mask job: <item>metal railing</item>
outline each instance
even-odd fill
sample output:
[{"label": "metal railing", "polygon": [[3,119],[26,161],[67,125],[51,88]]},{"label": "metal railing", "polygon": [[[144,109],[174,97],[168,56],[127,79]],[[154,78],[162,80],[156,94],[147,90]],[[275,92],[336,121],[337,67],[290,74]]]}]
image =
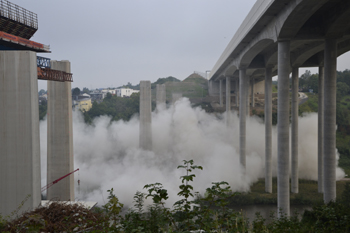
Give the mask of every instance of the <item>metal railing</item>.
[{"label": "metal railing", "polygon": [[41,57],[42,56],[37,56],[37,66],[40,67],[51,68],[51,63],[49,58]]},{"label": "metal railing", "polygon": [[31,27],[37,29],[38,29],[38,23],[37,14],[34,13],[25,9],[26,8],[21,7],[6,0],[0,0],[0,15],[15,21]]}]

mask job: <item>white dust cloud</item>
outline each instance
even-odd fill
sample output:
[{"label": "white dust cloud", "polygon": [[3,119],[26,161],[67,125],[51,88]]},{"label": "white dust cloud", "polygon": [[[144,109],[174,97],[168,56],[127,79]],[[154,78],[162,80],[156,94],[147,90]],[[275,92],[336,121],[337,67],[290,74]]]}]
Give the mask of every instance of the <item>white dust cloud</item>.
[{"label": "white dust cloud", "polygon": [[[143,191],[143,185],[158,182],[163,184],[170,194],[170,198],[167,203],[172,204],[178,199],[177,195],[181,175],[185,175],[184,171],[176,169],[183,161],[193,159],[195,164],[203,166],[203,171],[195,170],[194,189],[203,193],[207,187],[211,187],[211,182],[228,181],[233,191],[248,191],[251,184],[259,178],[264,178],[265,128],[263,121],[256,117],[247,118],[247,166],[246,177],[243,177],[239,161],[239,119],[236,112],[232,112],[230,118],[230,127],[226,126],[225,114],[209,114],[199,108],[192,108],[187,98],[183,98],[170,108],[152,113],[153,151],[144,151],[139,148],[139,120],[137,115],[127,122],[121,121],[110,123],[110,118],[105,116],[100,117],[94,120],[93,126],[86,125],[81,114],[76,112],[73,115],[73,124],[75,167],[80,169],[79,173],[75,173],[75,195],[78,200],[96,201],[102,206],[107,200],[107,190],[113,188],[122,203],[131,205],[136,191]],[[299,178],[317,180],[317,114],[313,113],[299,119]],[[42,121],[41,126],[42,186],[46,183],[46,121]],[[276,176],[277,170],[277,129],[273,126],[273,160],[273,175]],[[344,177],[344,171],[337,167],[337,178]],[[80,187],[76,184],[80,178]]]}]

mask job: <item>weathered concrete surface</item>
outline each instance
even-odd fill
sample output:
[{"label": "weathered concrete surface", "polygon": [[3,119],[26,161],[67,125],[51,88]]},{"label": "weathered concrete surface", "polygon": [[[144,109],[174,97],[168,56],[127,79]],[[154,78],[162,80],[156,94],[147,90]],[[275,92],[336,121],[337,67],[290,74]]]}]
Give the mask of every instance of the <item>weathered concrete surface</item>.
[{"label": "weathered concrete surface", "polygon": [[157,84],[156,87],[156,106],[158,110],[165,109],[166,107],[166,85],[164,84]]},{"label": "weathered concrete surface", "polygon": [[251,85],[251,105],[253,109],[255,106],[255,98],[253,97],[255,97],[254,93],[255,95],[255,88],[254,90],[255,84],[255,80],[253,76],[251,79],[250,87]]},{"label": "weathered concrete surface", "polygon": [[247,78],[246,83],[246,88],[245,86],[246,90],[246,115],[249,116],[250,116],[250,100],[249,96],[250,92],[250,82],[251,82],[250,78]]},{"label": "weathered concrete surface", "polygon": [[237,78],[235,84],[235,103],[236,107],[239,107],[239,78]]},{"label": "weathered concrete surface", "polygon": [[[31,210],[39,205],[41,200],[40,150],[39,127],[38,92],[36,57],[36,53],[28,51],[1,51],[0,54],[0,188],[0,214],[5,217],[22,205],[21,202],[24,201],[23,205],[17,214],[21,214],[24,211]],[[11,218],[17,217],[12,215]]]},{"label": "weathered concrete surface", "polygon": [[265,73],[265,191],[269,193],[272,193],[272,68],[268,67],[270,68],[266,68]]},{"label": "weathered concrete surface", "polygon": [[280,209],[283,214],[290,215],[290,209],[289,176],[289,131],[289,88],[290,46],[290,41],[279,41],[278,44],[278,148],[277,187],[278,194],[277,196],[279,217],[281,216]]},{"label": "weathered concrete surface", "polygon": [[140,136],[139,134],[140,138],[139,144],[140,142],[140,148],[151,151],[152,149],[152,130],[151,125],[152,121],[151,114],[152,110],[151,103],[151,82],[149,81],[140,81]]},{"label": "weathered concrete surface", "polygon": [[[48,95],[47,124],[48,129],[47,136],[47,182],[48,184],[61,177],[73,171],[74,171],[73,137],[72,116],[72,105],[71,82],[60,82],[48,81],[47,85]],[[74,192],[74,173],[58,182],[47,190],[47,196],[48,200],[72,201],[75,199]],[[51,61],[51,69],[63,71],[71,74],[70,61]]]},{"label": "weathered concrete surface", "polygon": [[245,170],[246,166],[246,109],[245,109],[247,105],[246,106],[247,93],[246,95],[247,89],[247,85],[246,70],[242,68],[239,72],[240,96],[239,100],[240,100],[239,118],[240,124],[239,139],[240,137],[240,163],[241,165]]},{"label": "weathered concrete surface", "polygon": [[324,120],[324,72],[324,67],[320,65],[319,70],[318,91],[318,191],[319,193],[323,193],[323,142],[324,132],[323,128]]},{"label": "weathered concrete surface", "polygon": [[324,202],[327,203],[331,201],[336,199],[336,84],[337,48],[336,39],[326,39],[325,45],[324,64],[324,139],[323,143],[324,147],[323,162],[324,170],[323,168],[324,176]]},{"label": "weathered concrete surface", "polygon": [[299,185],[298,178],[298,122],[299,100],[298,96],[299,82],[299,71],[298,67],[294,67],[292,71],[292,106],[291,113],[292,122],[291,129],[291,171],[291,192],[294,193],[298,193],[298,183]]}]

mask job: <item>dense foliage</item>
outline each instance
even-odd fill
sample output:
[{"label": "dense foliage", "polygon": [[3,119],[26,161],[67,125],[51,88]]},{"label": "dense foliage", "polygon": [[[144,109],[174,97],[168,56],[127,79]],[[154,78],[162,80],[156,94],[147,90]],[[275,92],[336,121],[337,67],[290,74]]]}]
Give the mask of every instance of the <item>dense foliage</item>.
[{"label": "dense foliage", "polygon": [[135,93],[130,96],[125,98],[121,97],[114,96],[108,93],[101,103],[94,102],[91,109],[88,111],[83,113],[84,115],[85,122],[91,124],[94,118],[103,115],[107,115],[111,117],[112,121],[116,121],[121,120],[128,121],[134,114],[139,112],[139,93]]},{"label": "dense foliage", "polygon": [[[166,201],[168,197],[168,191],[159,183],[148,184],[144,186],[146,193],[136,192],[134,199],[134,207],[122,214],[123,205],[115,194],[113,189],[109,190],[108,203],[102,209],[98,209],[93,212],[89,211],[78,205],[69,205],[53,203],[48,207],[43,207],[31,212],[26,213],[12,221],[0,217],[0,232],[7,232],[121,232],[143,232],[147,233],[168,232],[295,232],[350,232],[350,183],[346,184],[342,197],[337,200],[326,205],[319,205],[299,216],[287,217],[282,214],[279,218],[273,215],[268,223],[258,212],[255,219],[251,222],[245,217],[243,213],[234,211],[228,207],[228,199],[241,194],[232,192],[227,182],[214,182],[211,187],[207,188],[204,197],[195,192],[192,183],[196,176],[193,170],[202,170],[203,168],[194,164],[193,160],[185,161],[178,168],[184,171],[178,193],[180,199],[173,204],[173,208],[166,207]],[[144,203],[145,198],[151,198],[154,203],[146,207]]]}]

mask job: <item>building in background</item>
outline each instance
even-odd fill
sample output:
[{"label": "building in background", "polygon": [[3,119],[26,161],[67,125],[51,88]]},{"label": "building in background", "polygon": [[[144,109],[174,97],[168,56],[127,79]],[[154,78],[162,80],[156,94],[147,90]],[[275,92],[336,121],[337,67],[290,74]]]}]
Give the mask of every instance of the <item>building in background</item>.
[{"label": "building in background", "polygon": [[129,97],[134,93],[138,93],[139,91],[140,90],[135,90],[128,88],[119,88],[117,89],[116,90],[116,95],[119,97]]}]

